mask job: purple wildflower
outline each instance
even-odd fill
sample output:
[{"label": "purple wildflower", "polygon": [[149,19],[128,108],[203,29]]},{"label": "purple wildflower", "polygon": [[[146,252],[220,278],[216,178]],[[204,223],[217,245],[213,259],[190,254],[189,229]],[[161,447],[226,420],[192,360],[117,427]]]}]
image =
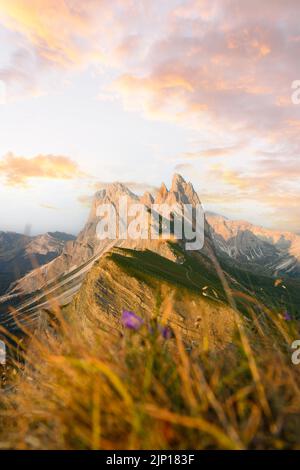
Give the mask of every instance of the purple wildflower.
[{"label": "purple wildflower", "polygon": [[159,331],[164,339],[167,340],[171,338],[172,338],[172,329],[167,326],[161,326],[160,324],[159,329]]},{"label": "purple wildflower", "polygon": [[292,319],[292,318],[288,311],[285,311],[284,314],[284,320],[289,321],[293,320]]},{"label": "purple wildflower", "polygon": [[124,310],[122,315],[122,319],[121,320],[124,327],[136,331],[140,329],[144,323],[144,320],[140,317],[134,313],[130,311]]},{"label": "purple wildflower", "polygon": [[162,335],[165,340],[166,338],[166,340],[171,338],[172,336],[172,330],[168,327],[164,327],[162,331]]}]

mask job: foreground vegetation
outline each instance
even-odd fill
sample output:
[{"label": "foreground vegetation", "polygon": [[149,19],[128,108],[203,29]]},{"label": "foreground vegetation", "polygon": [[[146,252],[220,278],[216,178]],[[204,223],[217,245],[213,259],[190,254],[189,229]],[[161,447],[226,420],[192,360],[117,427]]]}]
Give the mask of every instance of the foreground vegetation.
[{"label": "foreground vegetation", "polygon": [[291,363],[291,344],[298,337],[297,322],[286,320],[266,309],[260,309],[260,314],[249,311],[248,318],[236,312],[236,332],[231,345],[217,350],[209,350],[204,342],[188,345],[181,337],[180,329],[173,331],[172,337],[162,334],[161,320],[163,312],[156,312],[149,324],[143,323],[132,329],[125,324],[120,330],[107,333],[76,321],[68,322],[61,311],[57,308],[55,317],[46,330],[34,332],[26,349],[26,363],[21,372],[10,378],[10,389],[1,395],[0,424],[0,447],[19,449],[272,449],[300,449],[300,380],[299,367]]}]

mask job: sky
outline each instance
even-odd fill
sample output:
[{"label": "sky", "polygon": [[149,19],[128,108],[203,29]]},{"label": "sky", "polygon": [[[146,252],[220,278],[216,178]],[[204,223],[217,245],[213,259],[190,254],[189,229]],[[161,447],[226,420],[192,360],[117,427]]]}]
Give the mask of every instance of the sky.
[{"label": "sky", "polygon": [[300,232],[300,131],[300,105],[293,98],[292,82],[300,79],[300,4],[298,0],[109,0],[0,0],[0,230],[37,233],[59,230],[76,234],[85,222],[91,196],[104,182],[123,181],[134,191],[154,190],[164,181],[169,184],[175,171],[193,182],[205,209],[275,229]]}]

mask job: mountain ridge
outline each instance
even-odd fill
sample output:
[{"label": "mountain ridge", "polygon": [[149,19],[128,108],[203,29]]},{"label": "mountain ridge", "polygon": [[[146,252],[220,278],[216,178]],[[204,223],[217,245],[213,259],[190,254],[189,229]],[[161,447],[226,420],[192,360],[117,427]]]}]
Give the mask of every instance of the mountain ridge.
[{"label": "mountain ridge", "polygon": [[62,232],[49,232],[34,236],[25,235],[10,231],[0,231],[0,293],[4,293],[18,278],[22,277],[37,267],[46,264],[56,257],[61,253],[66,242],[74,238],[73,236]]},{"label": "mountain ridge", "polygon": [[218,214],[207,213],[206,217],[211,228],[211,233],[217,252],[239,263],[244,263],[253,269],[257,268],[261,271],[274,277],[279,276],[300,277],[300,236],[292,232],[267,229],[261,226],[255,225],[243,220],[232,220]]},{"label": "mountain ridge", "polygon": [[[265,270],[266,258],[272,267],[274,255],[279,261],[279,249],[250,231],[251,224],[236,226],[228,219],[207,214],[204,220],[204,244],[202,249],[191,253],[185,252],[183,240],[178,240],[172,235],[167,239],[146,240],[120,239],[111,240],[107,239],[100,240],[97,235],[97,226],[99,219],[97,212],[99,204],[113,204],[118,214],[117,198],[126,196],[128,204],[142,203],[147,210],[152,203],[172,206],[172,212],[182,209],[184,204],[191,204],[193,208],[201,202],[192,184],[187,182],[179,175],[175,173],[169,190],[163,182],[155,197],[148,192],[141,196],[137,196],[121,183],[114,183],[96,192],[87,221],[77,238],[66,242],[61,253],[56,258],[29,273],[17,281],[9,292],[0,298],[0,319],[6,326],[14,325],[14,318],[6,313],[12,306],[19,318],[32,320],[39,317],[39,311],[51,309],[53,304],[63,306],[69,305],[81,290],[82,285],[94,266],[104,257],[117,250],[122,250],[123,261],[129,259],[124,250],[132,250],[139,269],[133,268],[139,278],[146,262],[149,267],[149,277],[160,278],[159,269],[173,270],[176,280],[183,267],[184,280],[198,289],[198,295],[217,302],[227,302],[226,295],[220,295],[221,290],[232,289],[240,296],[268,302],[277,299],[277,310],[282,310],[287,304],[285,292],[274,288],[274,270]],[[295,281],[286,281],[283,287],[287,289],[296,306],[300,304],[297,272],[294,273]],[[220,277],[222,286],[217,288],[219,281],[206,279],[210,271],[215,279]],[[260,261],[260,252],[264,256],[262,262],[257,262],[250,257],[252,250]],[[152,262],[143,253],[152,253]],[[113,284],[108,289],[118,291]],[[170,262],[168,269],[163,260]],[[196,283],[194,277],[200,276]],[[239,299],[237,304],[244,304]],[[227,246],[228,240],[232,245]]]}]

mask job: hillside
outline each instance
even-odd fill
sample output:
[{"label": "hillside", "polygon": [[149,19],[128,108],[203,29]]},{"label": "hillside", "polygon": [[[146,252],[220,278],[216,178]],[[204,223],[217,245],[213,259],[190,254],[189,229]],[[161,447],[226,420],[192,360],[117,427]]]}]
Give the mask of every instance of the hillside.
[{"label": "hillside", "polygon": [[48,263],[62,253],[65,243],[75,238],[73,236],[59,232],[48,233],[32,237],[11,232],[0,232],[0,295],[6,292],[7,289],[12,288],[12,284],[25,275],[38,267]]}]

